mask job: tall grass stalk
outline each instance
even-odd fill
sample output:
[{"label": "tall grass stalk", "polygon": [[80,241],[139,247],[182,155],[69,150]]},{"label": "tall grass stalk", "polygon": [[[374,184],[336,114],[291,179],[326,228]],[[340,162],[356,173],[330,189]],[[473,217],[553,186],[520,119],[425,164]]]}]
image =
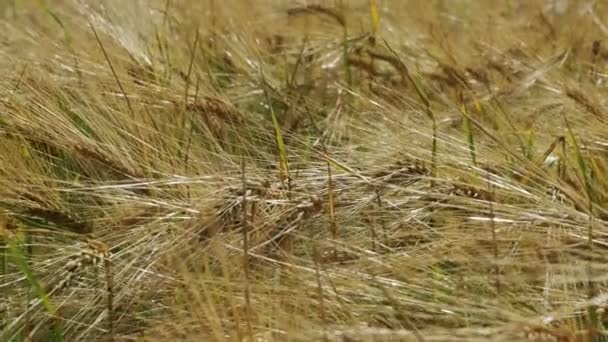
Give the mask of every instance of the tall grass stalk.
[{"label": "tall grass stalk", "polygon": [[249,282],[250,282],[250,271],[249,267],[250,262],[249,255],[249,226],[248,217],[247,200],[248,192],[246,176],[246,165],[244,157],[241,161],[241,169],[242,193],[243,193],[241,202],[242,218],[242,228],[241,226],[243,241],[243,258],[244,282],[245,298],[246,320],[248,337],[248,341],[253,342],[254,340],[253,332],[251,322],[252,317],[251,298]]},{"label": "tall grass stalk", "polygon": [[279,157],[279,175],[282,182],[289,182],[290,175],[289,174],[289,163],[287,153],[287,149],[283,137],[281,126],[277,118],[267,89],[264,86],[264,93],[266,101],[271,117],[275,135],[277,150]]}]

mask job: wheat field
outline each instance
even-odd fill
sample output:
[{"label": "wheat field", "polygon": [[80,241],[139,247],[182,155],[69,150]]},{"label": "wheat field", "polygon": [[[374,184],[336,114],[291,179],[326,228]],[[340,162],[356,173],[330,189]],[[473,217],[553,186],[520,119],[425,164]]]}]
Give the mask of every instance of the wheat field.
[{"label": "wheat field", "polygon": [[0,341],[608,341],[608,104],[605,97],[608,80],[608,3],[603,1],[363,0],[308,1],[266,0],[4,0],[0,7]]}]

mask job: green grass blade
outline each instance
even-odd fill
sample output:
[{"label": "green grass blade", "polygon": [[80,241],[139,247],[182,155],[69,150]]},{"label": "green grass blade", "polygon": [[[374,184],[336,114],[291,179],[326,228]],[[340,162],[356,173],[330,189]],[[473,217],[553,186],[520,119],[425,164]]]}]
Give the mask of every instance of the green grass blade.
[{"label": "green grass blade", "polygon": [[[7,243],[10,257],[13,261],[21,273],[23,273],[37,297],[40,301],[43,307],[49,316],[54,317],[56,310],[48,295],[34,274],[29,265],[26,257],[23,253],[19,242],[20,240],[18,235],[11,238],[9,238]],[[55,324],[49,336],[47,336],[49,341],[55,341],[59,342],[64,341],[62,328],[58,321],[55,321]]]},{"label": "green grass blade", "polygon": [[533,160],[533,155],[536,138],[535,130],[531,128],[527,141],[525,153],[525,157],[530,160]]},{"label": "green grass blade", "polygon": [[270,97],[266,88],[264,88],[264,92],[270,112],[275,133],[275,137],[280,160],[279,167],[280,172],[281,180],[286,180],[289,176],[289,165],[286,146],[283,137],[281,127],[276,116]]},{"label": "green grass blade", "polygon": [[9,250],[9,254],[19,270],[23,273],[33,289],[36,295],[41,301],[42,305],[49,314],[54,314],[54,308],[47,294],[38,281],[36,277],[30,268],[23,253],[20,248],[19,243],[15,241],[17,239],[12,239],[8,241]]}]

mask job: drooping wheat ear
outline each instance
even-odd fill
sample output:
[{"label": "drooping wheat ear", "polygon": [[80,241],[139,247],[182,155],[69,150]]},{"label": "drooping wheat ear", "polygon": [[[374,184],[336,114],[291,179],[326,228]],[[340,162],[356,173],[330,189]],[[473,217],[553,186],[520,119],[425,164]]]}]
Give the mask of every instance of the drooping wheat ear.
[{"label": "drooping wheat ear", "polygon": [[[123,163],[116,159],[107,155],[97,147],[93,146],[87,146],[80,144],[76,144],[72,146],[65,146],[56,142],[57,139],[53,135],[46,134],[42,131],[36,131],[30,128],[17,126],[12,128],[13,134],[22,138],[35,149],[49,155],[56,156],[64,152],[77,154],[88,160],[90,160],[105,166],[114,174],[121,177],[138,178],[145,178],[145,175],[139,171],[124,165]],[[85,176],[89,177],[90,175],[84,167],[78,170]]]},{"label": "drooping wheat ear", "polygon": [[[366,184],[374,188],[381,187],[385,185],[407,186],[415,183],[423,179],[431,174],[430,170],[426,166],[424,161],[416,159],[407,159],[380,168],[375,171],[367,171],[359,173],[355,176],[351,175],[336,175],[332,177],[334,184],[334,193],[337,194],[351,186],[357,184]],[[329,187],[327,182],[321,187],[310,190],[316,191],[326,192]]]},{"label": "drooping wheat ear", "polygon": [[[537,341],[583,341],[582,337],[588,337],[576,334],[564,329],[550,327],[536,326],[527,326],[523,328],[523,334],[526,340]],[[594,340],[591,339],[592,335],[590,335],[590,340]]]},{"label": "drooping wheat ear", "polygon": [[[56,295],[71,285],[76,278],[83,272],[88,269],[94,268],[100,265],[104,261],[106,268],[106,280],[110,279],[109,260],[110,253],[107,245],[99,241],[88,238],[85,242],[79,242],[80,251],[72,256],[63,268],[63,272],[60,272],[64,277],[57,282],[48,285],[41,289],[45,299],[36,298],[28,302],[28,311],[32,310],[41,304],[47,307],[48,297]],[[108,295],[109,319],[113,321],[112,306],[111,304],[113,296],[111,284],[111,279],[109,282],[108,289],[110,293]],[[31,338],[38,329],[43,323],[41,322],[28,334]],[[109,331],[112,337],[113,325],[111,322]],[[52,312],[56,311],[53,308]]]},{"label": "drooping wheat ear", "polygon": [[[95,267],[100,265],[102,261],[105,271],[107,298],[108,324],[109,340],[113,341],[114,321],[114,311],[113,307],[114,291],[113,277],[111,267],[110,250],[108,245],[100,241],[88,238],[83,248],[79,255],[80,257],[75,264],[69,265],[71,267],[75,269],[80,269],[81,273],[86,267]],[[72,279],[75,279],[72,274]]]},{"label": "drooping wheat ear", "polygon": [[243,217],[242,208],[243,195],[246,194],[246,201],[250,203],[252,207],[251,212],[247,215],[251,216],[248,221],[253,221],[256,212],[257,206],[263,199],[270,197],[277,191],[269,180],[255,181],[257,180],[246,180],[246,185],[244,188],[230,185],[224,188],[222,192],[221,199],[213,208],[213,213],[210,224],[205,225],[204,229],[199,234],[199,241],[205,241],[212,238],[218,233],[225,230],[234,230],[241,226],[241,221]]},{"label": "drooping wheat ear", "polygon": [[492,194],[488,191],[471,186],[467,185],[459,184],[451,184],[451,188],[447,194],[462,197],[466,197],[474,199],[490,201],[494,201]]},{"label": "drooping wheat ear", "polygon": [[268,252],[272,255],[282,254],[284,255],[291,250],[290,246],[296,233],[308,220],[316,215],[323,209],[322,200],[315,196],[310,196],[295,203],[295,206],[281,215],[279,219],[273,223],[266,240],[253,249],[258,249],[269,245],[276,248]]},{"label": "drooping wheat ear", "polygon": [[23,206],[15,210],[19,216],[30,218],[38,218],[69,231],[75,233],[84,234],[92,232],[90,224],[72,216],[72,215],[67,212],[53,208],[37,207],[29,207]]},{"label": "drooping wheat ear", "polygon": [[224,191],[224,195],[222,201],[215,206],[217,218],[219,224],[219,228],[224,228],[238,226],[242,217],[242,202],[245,195],[247,202],[257,202],[259,199],[264,198],[271,192],[271,183],[267,180],[261,181],[247,180],[245,187],[228,186]]},{"label": "drooping wheat ear", "polygon": [[114,292],[113,277],[111,269],[110,250],[107,244],[100,241],[88,238],[81,251],[71,260],[66,264],[65,269],[68,275],[48,293],[51,294],[57,293],[66,287],[82,272],[88,268],[93,268],[99,266],[102,262],[105,269],[106,286],[107,296],[108,324],[109,340],[112,341],[114,333],[114,310],[113,306]]},{"label": "drooping wheat ear", "polygon": [[408,161],[400,161],[381,170],[373,173],[369,176],[383,184],[402,185],[410,185],[420,180],[425,176],[429,175],[430,171],[426,167],[423,161],[418,160]]},{"label": "drooping wheat ear", "polygon": [[226,133],[226,127],[232,127],[243,123],[244,117],[238,109],[220,99],[212,97],[207,96],[190,100],[189,100],[185,108],[195,114],[198,114],[192,117],[197,121],[202,121],[202,123],[213,137],[219,140],[220,145],[223,146],[223,140]]},{"label": "drooping wheat ear", "polygon": [[49,287],[46,292],[50,295],[54,295],[71,285],[78,276],[80,274],[87,269],[99,266],[103,261],[104,265],[109,259],[109,249],[107,245],[99,241],[91,239],[87,239],[85,243],[83,243],[79,252],[71,257],[69,261],[65,265],[63,269],[66,276],[57,283],[50,286]]},{"label": "drooping wheat ear", "polygon": [[578,89],[568,88],[570,89],[566,89],[566,95],[580,105],[587,111],[599,120],[605,123],[605,117],[606,111],[601,108],[597,103]]},{"label": "drooping wheat ear", "polygon": [[344,27],[346,26],[346,20],[343,15],[334,9],[315,4],[304,6],[291,8],[287,10],[288,16],[298,16],[310,14],[324,15],[333,19],[341,26]]},{"label": "drooping wheat ear", "polygon": [[123,177],[127,177],[135,179],[142,179],[146,178],[145,174],[128,166],[103,152],[99,149],[95,147],[80,145],[76,145],[74,149],[76,153],[90,160],[94,161],[103,165],[107,167],[114,173],[119,175]]},{"label": "drooping wheat ear", "polygon": [[383,53],[381,52],[375,51],[371,49],[367,49],[366,51],[373,60],[379,60],[387,63],[391,65],[399,74],[401,78],[402,85],[407,86],[409,79],[409,71],[405,65],[397,56]]},{"label": "drooping wheat ear", "polygon": [[385,75],[377,70],[373,62],[373,60],[364,58],[365,57],[353,56],[348,56],[348,61],[352,66],[360,69],[366,72],[370,75],[375,76],[385,76]]},{"label": "drooping wheat ear", "polygon": [[209,96],[205,96],[187,102],[187,109],[205,115],[203,116],[211,115],[225,122],[234,124],[243,122],[243,114],[238,109],[221,99]]}]

